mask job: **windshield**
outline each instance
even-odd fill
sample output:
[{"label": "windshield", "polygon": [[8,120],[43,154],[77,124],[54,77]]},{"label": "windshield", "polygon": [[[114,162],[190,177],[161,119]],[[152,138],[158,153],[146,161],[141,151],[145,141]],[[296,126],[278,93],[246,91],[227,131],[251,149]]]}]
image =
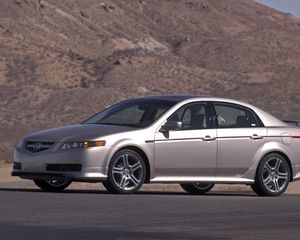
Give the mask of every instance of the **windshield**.
[{"label": "windshield", "polygon": [[83,124],[98,124],[119,125],[135,127],[140,128],[149,126],[176,103],[176,102],[164,100],[147,100],[130,100],[126,101],[116,104],[93,116],[89,119],[83,122]]}]

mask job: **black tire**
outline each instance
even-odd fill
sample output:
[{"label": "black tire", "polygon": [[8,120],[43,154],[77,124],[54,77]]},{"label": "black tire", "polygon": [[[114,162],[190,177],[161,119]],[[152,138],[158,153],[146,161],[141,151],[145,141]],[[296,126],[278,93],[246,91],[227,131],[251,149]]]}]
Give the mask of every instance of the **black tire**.
[{"label": "black tire", "polygon": [[67,180],[34,180],[34,183],[41,189],[48,192],[58,192],[63,190],[68,187],[71,183],[71,181]]},{"label": "black tire", "polygon": [[212,183],[187,183],[179,185],[186,191],[192,194],[197,194],[199,195],[204,194],[210,191],[214,186],[214,184]]},{"label": "black tire", "polygon": [[251,185],[254,192],[261,196],[278,196],[285,192],[288,186],[290,181],[291,171],[290,167],[286,159],[281,155],[276,153],[272,153],[265,156],[261,161],[256,172],[255,183]]},{"label": "black tire", "polygon": [[114,193],[114,190],[111,186],[107,181],[105,181],[101,183],[103,184],[103,185],[108,192],[113,193]]},{"label": "black tire", "polygon": [[107,179],[103,184],[106,189],[111,193],[124,194],[131,194],[137,192],[141,188],[145,181],[146,173],[146,167],[143,158],[136,152],[132,150],[120,150],[113,156],[109,164],[108,171],[108,175]]}]

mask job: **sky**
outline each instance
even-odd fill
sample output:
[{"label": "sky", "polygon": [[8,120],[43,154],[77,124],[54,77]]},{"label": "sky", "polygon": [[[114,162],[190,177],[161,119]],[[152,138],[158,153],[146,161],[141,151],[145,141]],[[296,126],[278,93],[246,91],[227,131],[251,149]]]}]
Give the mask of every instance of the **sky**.
[{"label": "sky", "polygon": [[300,17],[300,0],[255,0],[258,2],[273,8],[277,9],[281,11],[290,13],[294,15],[295,16]]}]

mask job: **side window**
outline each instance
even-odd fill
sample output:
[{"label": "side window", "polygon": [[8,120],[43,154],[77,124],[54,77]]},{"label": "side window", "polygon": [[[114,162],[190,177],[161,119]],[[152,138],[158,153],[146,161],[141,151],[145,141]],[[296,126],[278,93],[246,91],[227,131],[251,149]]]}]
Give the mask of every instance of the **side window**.
[{"label": "side window", "polygon": [[252,111],[248,109],[241,106],[228,104],[224,103],[225,104],[219,103],[215,103],[214,106],[217,116],[217,123],[219,128],[242,128],[255,127],[259,127],[260,125],[257,120],[256,117]]},{"label": "side window", "polygon": [[182,123],[182,130],[204,129],[211,127],[210,126],[208,107],[206,103],[193,103],[184,106],[177,110],[174,114],[169,117],[168,121],[181,121]]}]

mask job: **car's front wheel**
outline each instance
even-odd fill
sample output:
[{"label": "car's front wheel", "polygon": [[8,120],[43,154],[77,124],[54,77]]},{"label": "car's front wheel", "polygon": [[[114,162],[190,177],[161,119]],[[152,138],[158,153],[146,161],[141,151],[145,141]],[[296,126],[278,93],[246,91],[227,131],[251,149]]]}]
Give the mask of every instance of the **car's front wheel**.
[{"label": "car's front wheel", "polygon": [[181,187],[186,191],[192,194],[204,194],[211,190],[214,186],[214,184],[212,183],[188,183],[184,184],[180,184]]},{"label": "car's front wheel", "polygon": [[264,196],[278,196],[282,194],[287,189],[290,179],[290,169],[289,165],[287,161],[283,156],[279,154],[274,153],[265,156],[260,163],[256,174],[255,183],[251,186],[254,191],[259,195]]},{"label": "car's front wheel", "polygon": [[34,183],[40,188],[45,191],[54,192],[62,191],[63,190],[68,187],[71,183],[71,181],[66,179],[61,179],[63,180],[34,180]]},{"label": "car's front wheel", "polygon": [[114,193],[125,194],[129,194],[137,192],[142,186],[145,180],[146,174],[146,167],[143,158],[136,152],[132,150],[120,150],[113,156],[109,165],[108,172],[108,176],[107,181],[102,183],[108,191]]}]

